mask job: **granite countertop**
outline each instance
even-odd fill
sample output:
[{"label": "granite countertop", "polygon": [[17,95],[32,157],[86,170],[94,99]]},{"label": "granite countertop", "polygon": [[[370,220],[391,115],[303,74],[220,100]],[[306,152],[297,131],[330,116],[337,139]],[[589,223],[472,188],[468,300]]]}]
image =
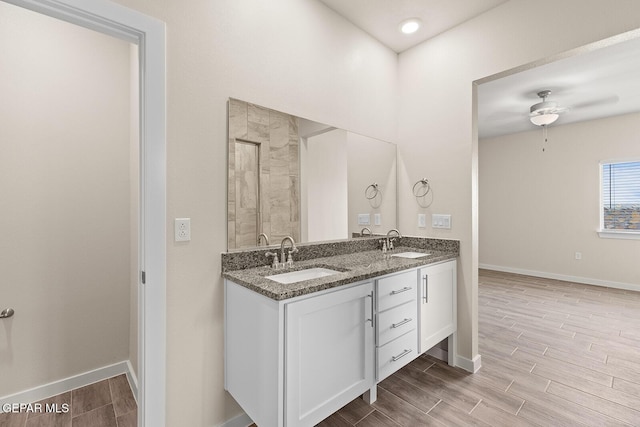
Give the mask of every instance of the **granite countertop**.
[{"label": "granite countertop", "polygon": [[[275,270],[267,266],[233,270],[223,272],[223,277],[272,299],[279,301],[384,275],[447,260],[454,259],[458,256],[457,251],[437,250],[401,246],[394,249],[390,254],[406,252],[414,252],[429,253],[427,257],[413,258],[403,258],[390,256],[385,258],[380,250],[373,250],[333,256],[322,257],[300,261],[295,261],[292,268]],[[315,279],[307,280],[289,284],[282,284],[265,277],[272,275],[305,269],[315,267],[322,267],[340,271],[340,273]]]}]

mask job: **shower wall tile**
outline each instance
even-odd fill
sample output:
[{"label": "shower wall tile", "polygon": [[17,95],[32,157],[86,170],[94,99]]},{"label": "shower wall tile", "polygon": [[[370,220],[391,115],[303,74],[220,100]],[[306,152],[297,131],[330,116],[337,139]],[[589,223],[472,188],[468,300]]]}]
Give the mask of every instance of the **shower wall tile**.
[{"label": "shower wall tile", "polygon": [[235,223],[235,219],[233,220],[228,220],[227,223],[228,248],[237,248],[236,239]]},{"label": "shower wall tile", "polygon": [[[289,176],[289,196],[290,206],[300,206],[299,187],[299,176]],[[295,208],[290,209],[290,222],[300,222],[300,214],[299,209]]]},{"label": "shower wall tile", "polygon": [[247,139],[251,141],[262,143],[269,141],[269,116],[270,114],[269,109],[252,104],[248,104],[248,130]]},{"label": "shower wall tile", "polygon": [[[289,234],[299,241],[300,231],[300,222],[299,199],[300,187],[298,122],[296,117],[238,100],[230,99],[229,104],[229,173],[228,240],[229,248],[240,248],[248,245],[255,246],[255,240],[260,232],[267,234],[271,242],[276,242]],[[237,152],[239,145],[235,138],[259,144],[259,172],[260,224],[256,225],[256,216],[250,217],[251,212],[248,208],[256,207],[256,201],[250,195],[255,193],[255,186],[251,186],[256,177],[248,172],[254,169],[242,161],[243,156],[238,157]]]},{"label": "shower wall tile", "polygon": [[288,159],[289,171],[290,175],[299,176],[300,171],[299,162],[299,145],[297,137],[296,139],[289,139],[289,153]]},{"label": "shower wall tile", "polygon": [[289,138],[289,115],[271,110],[270,119],[270,131],[269,140],[273,148],[284,148],[288,144]]},{"label": "shower wall tile", "polygon": [[247,128],[248,124],[248,106],[246,102],[233,99],[229,99],[229,138],[248,139],[248,132]]}]

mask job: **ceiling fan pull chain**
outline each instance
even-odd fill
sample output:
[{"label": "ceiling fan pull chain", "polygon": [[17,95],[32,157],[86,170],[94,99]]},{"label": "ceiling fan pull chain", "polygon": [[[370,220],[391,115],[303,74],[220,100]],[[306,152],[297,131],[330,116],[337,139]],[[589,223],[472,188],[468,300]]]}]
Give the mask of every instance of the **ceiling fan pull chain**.
[{"label": "ceiling fan pull chain", "polygon": [[548,140],[547,135],[547,127],[545,124],[543,127],[542,125],[543,131],[543,144],[542,151],[545,152],[545,150],[546,144]]}]

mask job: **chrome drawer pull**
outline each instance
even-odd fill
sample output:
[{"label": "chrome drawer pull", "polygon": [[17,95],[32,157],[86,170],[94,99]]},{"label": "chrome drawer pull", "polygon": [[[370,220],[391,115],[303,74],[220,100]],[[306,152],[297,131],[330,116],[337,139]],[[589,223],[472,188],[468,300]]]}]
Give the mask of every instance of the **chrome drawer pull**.
[{"label": "chrome drawer pull", "polygon": [[375,323],[374,304],[374,294],[373,290],[370,294],[365,296],[365,298],[371,298],[371,317],[372,318],[364,320],[367,322],[371,322],[372,329],[373,328],[375,328]]},{"label": "chrome drawer pull", "polygon": [[423,297],[424,303],[428,303],[428,289],[429,291],[428,282],[428,275],[425,275],[423,278],[424,288],[424,292]]},{"label": "chrome drawer pull", "polygon": [[411,349],[407,349],[405,350],[397,356],[392,356],[392,361],[394,361],[394,362],[409,354],[412,350]]},{"label": "chrome drawer pull", "polygon": [[399,290],[395,290],[391,292],[391,295],[394,295],[402,293],[408,291],[412,289],[411,287],[405,287]]},{"label": "chrome drawer pull", "polygon": [[413,320],[410,318],[405,318],[404,320],[398,323],[393,324],[392,323],[391,328],[396,328],[401,326]]}]

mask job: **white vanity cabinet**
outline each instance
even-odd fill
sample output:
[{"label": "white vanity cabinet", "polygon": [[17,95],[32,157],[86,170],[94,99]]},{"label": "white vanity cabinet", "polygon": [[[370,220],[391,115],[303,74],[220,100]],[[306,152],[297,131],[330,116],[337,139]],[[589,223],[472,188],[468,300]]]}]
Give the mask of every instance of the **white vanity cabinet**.
[{"label": "white vanity cabinet", "polygon": [[313,426],[362,394],[370,403],[376,399],[376,384],[449,336],[449,361],[451,365],[455,354],[456,308],[456,261],[452,260],[390,274],[297,297],[278,301],[225,279],[225,387],[255,423],[261,427],[282,427]]},{"label": "white vanity cabinet", "polygon": [[375,383],[374,372],[374,295],[372,282],[292,303],[286,305],[286,364],[285,368],[286,426],[313,426],[372,387]]},{"label": "white vanity cabinet", "polygon": [[424,267],[419,270],[420,289],[419,293],[420,321],[420,353],[426,352],[445,338],[449,338],[448,347],[449,364],[454,364],[453,358],[455,354],[455,339],[454,334],[457,328],[457,298],[456,261],[452,260]]},{"label": "white vanity cabinet", "polygon": [[358,283],[283,301],[275,301],[227,280],[225,284],[225,386],[256,424],[263,426],[313,426],[375,385],[375,368],[374,287],[372,282]]},{"label": "white vanity cabinet", "polygon": [[377,280],[377,382],[381,381],[414,359],[418,356],[418,332],[417,277],[415,268],[407,271],[383,277]]}]

